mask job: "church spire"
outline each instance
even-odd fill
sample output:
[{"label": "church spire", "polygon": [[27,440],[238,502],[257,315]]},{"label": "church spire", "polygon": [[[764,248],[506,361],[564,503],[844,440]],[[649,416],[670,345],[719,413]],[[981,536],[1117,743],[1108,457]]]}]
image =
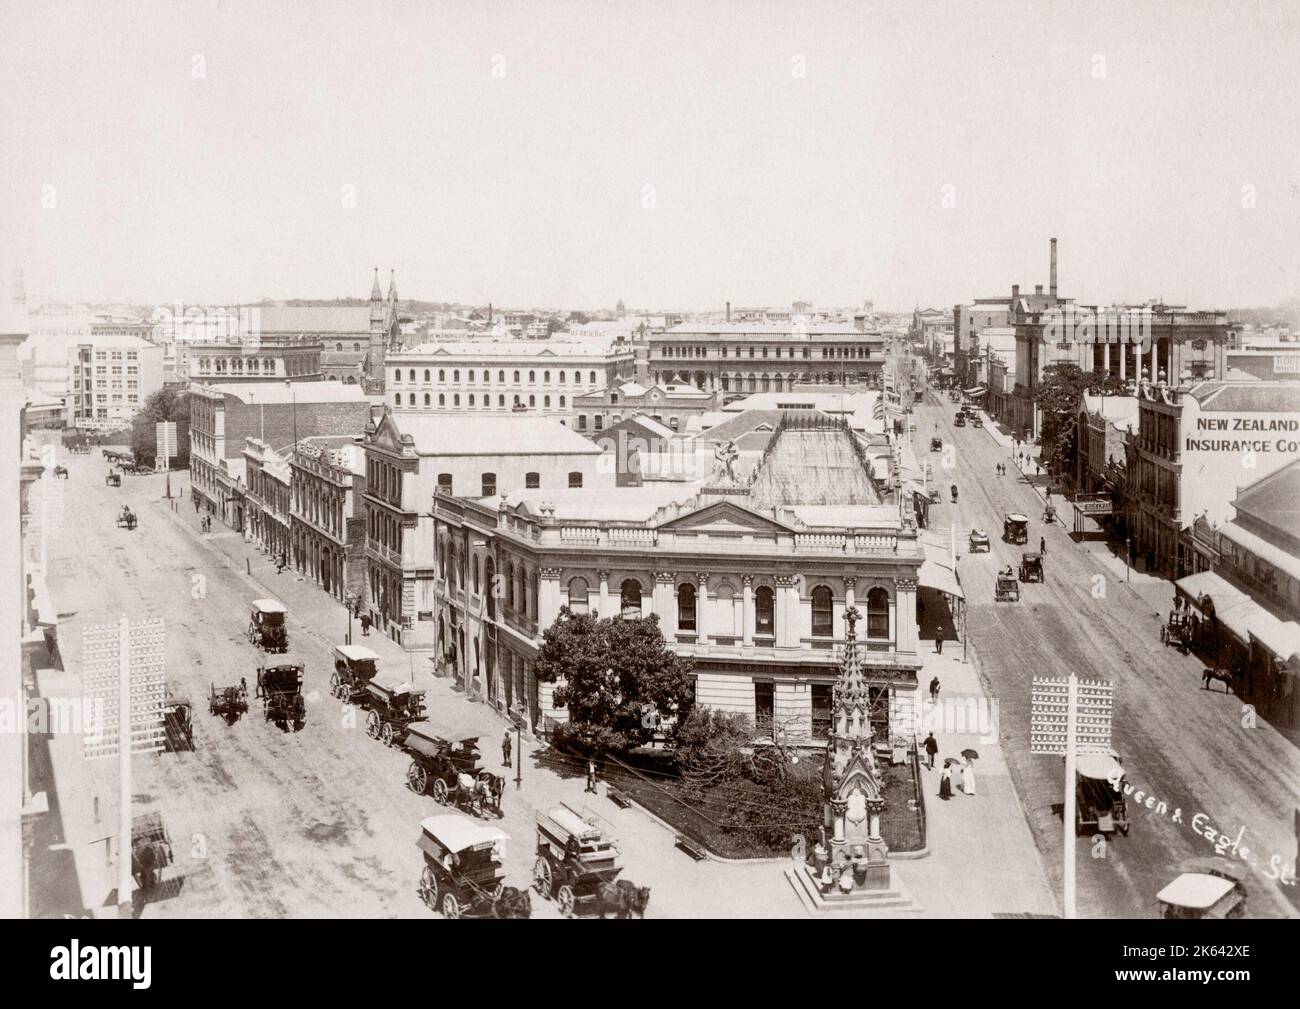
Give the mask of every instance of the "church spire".
[{"label": "church spire", "polygon": [[382,294],[378,274],[378,267],[374,267],[374,276],[370,300],[373,302],[382,300]]},{"label": "church spire", "polygon": [[387,299],[390,304],[395,304],[397,300],[397,293],[395,285],[395,270],[390,270],[390,282]]}]

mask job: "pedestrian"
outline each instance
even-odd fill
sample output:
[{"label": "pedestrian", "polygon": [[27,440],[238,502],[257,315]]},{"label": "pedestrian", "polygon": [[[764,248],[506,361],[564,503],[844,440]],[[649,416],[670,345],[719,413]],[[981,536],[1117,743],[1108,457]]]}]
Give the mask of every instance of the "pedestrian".
[{"label": "pedestrian", "polygon": [[1040,537],[1040,554],[1044,556],[1046,551],[1045,542],[1045,537]]},{"label": "pedestrian", "polygon": [[507,767],[511,767],[512,745],[512,738],[509,728],[504,733],[502,743],[503,766]]},{"label": "pedestrian", "polygon": [[924,749],[927,755],[929,769],[933,769],[938,749],[938,745],[935,739],[932,730],[927,736],[923,744]]},{"label": "pedestrian", "polygon": [[363,636],[369,636],[371,624],[371,617],[367,614],[363,614],[360,618],[361,627],[362,627]]},{"label": "pedestrian", "polygon": [[951,769],[949,765],[945,765],[941,773],[939,797],[946,801],[951,799],[952,795]]},{"label": "pedestrian", "polygon": [[933,703],[937,704],[938,698],[940,691],[940,678],[936,675],[931,681],[929,687],[930,695]]},{"label": "pedestrian", "polygon": [[969,796],[974,796],[976,793],[975,778],[972,760],[968,759],[962,764],[962,781],[961,786],[963,793]]},{"label": "pedestrian", "polygon": [[596,781],[596,764],[593,757],[589,757],[587,768],[587,779],[585,791],[588,793],[597,794]]},{"label": "pedestrian", "polygon": [[936,654],[941,654],[942,652],[944,636],[942,625],[941,625],[936,628]]}]

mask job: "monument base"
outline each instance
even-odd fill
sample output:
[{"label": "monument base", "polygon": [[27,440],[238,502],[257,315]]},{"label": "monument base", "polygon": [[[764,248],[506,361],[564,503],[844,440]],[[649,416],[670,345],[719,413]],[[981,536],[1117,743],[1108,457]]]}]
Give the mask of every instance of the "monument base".
[{"label": "monument base", "polygon": [[799,864],[784,870],[786,877],[809,914],[818,916],[841,914],[854,917],[871,916],[889,917],[922,913],[923,908],[916,904],[901,882],[891,884],[888,864],[885,868],[885,888],[854,888],[846,893],[835,887],[829,892],[823,894],[820,882],[809,865]]}]

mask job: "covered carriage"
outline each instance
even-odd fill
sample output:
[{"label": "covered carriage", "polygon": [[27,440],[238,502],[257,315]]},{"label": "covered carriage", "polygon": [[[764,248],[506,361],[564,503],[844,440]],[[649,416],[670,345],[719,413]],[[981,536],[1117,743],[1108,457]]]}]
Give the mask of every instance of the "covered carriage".
[{"label": "covered carriage", "polygon": [[417,688],[410,682],[387,684],[373,678],[365,684],[364,702],[368,709],[366,724],[367,734],[388,746],[399,745],[405,740],[411,724],[425,718],[425,691]]},{"label": "covered carriage", "polygon": [[1221,857],[1210,856],[1189,859],[1180,864],[1181,874],[1164,887],[1157,895],[1163,919],[1233,919],[1243,917],[1246,907],[1246,898],[1244,886],[1246,871],[1244,866]]},{"label": "covered carriage", "polygon": [[407,771],[407,786],[418,794],[430,794],[441,805],[458,806],[478,815],[494,810],[498,816],[505,780],[482,767],[478,739],[497,734],[501,726],[482,706],[460,703],[425,714],[426,720],[408,724],[401,746],[412,759]]},{"label": "covered carriage", "polygon": [[173,864],[174,858],[170,838],[159,812],[134,816],[132,823],[132,874],[141,890],[150,891],[161,881],[163,868]]},{"label": "covered carriage", "polygon": [[117,517],[116,523],[117,527],[132,531],[138,526],[138,519],[136,514],[127,507],[124,507]]},{"label": "covered carriage", "polygon": [[1123,786],[1125,772],[1114,754],[1081,754],[1076,759],[1076,835],[1096,833],[1108,834],[1116,831],[1127,836],[1130,826]]},{"label": "covered carriage", "polygon": [[530,917],[531,905],[527,892],[506,887],[503,863],[509,835],[498,828],[477,823],[460,814],[448,813],[425,818],[421,823],[421,833],[416,843],[424,858],[419,887],[421,898],[430,909],[440,910],[445,918],[480,917]]},{"label": "covered carriage", "polygon": [[286,652],[288,644],[286,622],[287,608],[277,600],[266,598],[252,601],[248,631],[248,638],[251,643],[269,652]]},{"label": "covered carriage", "polygon": [[1004,515],[1003,540],[1010,544],[1026,544],[1028,540],[1028,516],[1018,513],[1008,513]]},{"label": "covered carriage", "polygon": [[330,689],[331,695],[345,702],[354,702],[359,700],[365,692],[366,685],[376,676],[379,657],[377,653],[363,646],[355,645],[339,645],[334,648],[334,669],[331,674]]},{"label": "covered carriage", "polygon": [[553,898],[564,916],[572,916],[581,905],[603,906],[599,887],[613,882],[621,870],[620,853],[616,843],[604,834],[598,817],[590,811],[580,812],[565,803],[537,815],[537,855],[534,867],[534,888],[544,898]]},{"label": "covered carriage", "polygon": [[1043,556],[1035,552],[1027,552],[1022,554],[1019,570],[1019,579],[1023,582],[1032,582],[1043,583],[1044,577]]},{"label": "covered carriage", "polygon": [[292,726],[294,731],[301,730],[305,722],[306,706],[302,691],[305,667],[303,663],[287,655],[274,661],[266,660],[258,669],[257,692],[262,701],[266,721],[273,721],[281,728]]},{"label": "covered carriage", "polygon": [[1020,585],[1012,569],[1008,567],[999,571],[995,584],[995,601],[1019,601],[1020,595]]},{"label": "covered carriage", "polygon": [[106,486],[119,487],[121,486],[121,474],[114,470],[110,470],[106,477]]},{"label": "covered carriage", "polygon": [[1164,644],[1176,647],[1186,654],[1190,648],[1194,639],[1192,619],[1190,612],[1183,610],[1175,610],[1170,612],[1167,623],[1162,625],[1160,634],[1161,640]]},{"label": "covered carriage", "polygon": [[969,553],[984,552],[991,552],[989,536],[981,530],[977,529],[972,529],[969,536]]}]

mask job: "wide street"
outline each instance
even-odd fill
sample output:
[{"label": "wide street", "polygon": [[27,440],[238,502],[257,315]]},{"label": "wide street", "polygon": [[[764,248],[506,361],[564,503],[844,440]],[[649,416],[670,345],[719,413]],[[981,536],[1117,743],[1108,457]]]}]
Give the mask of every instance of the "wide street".
[{"label": "wide street", "polygon": [[[1032,831],[1057,893],[1061,885],[1063,759],[1028,753],[1031,680],[1039,674],[1111,680],[1117,685],[1113,741],[1131,784],[1169,807],[1164,816],[1129,797],[1131,831],[1099,848],[1089,837],[1076,839],[1079,917],[1151,917],[1156,893],[1176,875],[1180,859],[1214,854],[1214,843],[1192,827],[1195,815],[1203,812],[1214,829],[1248,848],[1260,869],[1247,877],[1248,916],[1296,916],[1279,884],[1264,872],[1274,854],[1289,871],[1297,851],[1292,824],[1298,802],[1299,755],[1294,745],[1264,722],[1243,728],[1243,703],[1234,695],[1201,690],[1201,662],[1161,643],[1158,631],[1173,598],[1172,585],[1160,612],[1071,539],[1072,513],[1058,494],[1055,500],[1065,521],[1044,525],[1042,496],[1010,463],[1011,453],[989,429],[953,426],[954,405],[930,392],[917,413],[915,444],[918,458],[933,461],[943,501],[929,513],[932,527],[957,526],[961,581],[967,600],[970,641],[984,685],[1000,707],[1002,743]],[[1037,551],[1040,537],[1046,537],[1045,584],[1022,585],[1020,602],[994,602],[997,568],[1019,563],[1021,550]],[[1030,516],[1028,546],[1012,546],[1001,542],[1002,516],[1010,510]],[[991,553],[966,554],[965,539],[973,525],[990,534]],[[954,448],[955,470],[943,471],[940,454],[926,452],[935,433]],[[955,481],[960,491],[957,505],[950,504],[948,488]],[[997,462],[1009,463],[1007,476],[995,475]]]}]

